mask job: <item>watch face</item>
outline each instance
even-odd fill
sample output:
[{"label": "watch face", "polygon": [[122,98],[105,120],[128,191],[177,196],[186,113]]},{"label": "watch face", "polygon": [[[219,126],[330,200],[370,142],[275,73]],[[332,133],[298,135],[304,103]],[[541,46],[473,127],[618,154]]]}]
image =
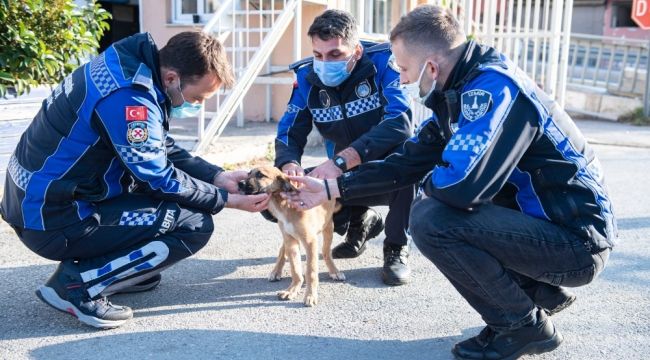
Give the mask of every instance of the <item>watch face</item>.
[{"label": "watch face", "polygon": [[340,166],[345,164],[345,162],[343,158],[339,157],[338,156],[335,160],[335,163]]}]

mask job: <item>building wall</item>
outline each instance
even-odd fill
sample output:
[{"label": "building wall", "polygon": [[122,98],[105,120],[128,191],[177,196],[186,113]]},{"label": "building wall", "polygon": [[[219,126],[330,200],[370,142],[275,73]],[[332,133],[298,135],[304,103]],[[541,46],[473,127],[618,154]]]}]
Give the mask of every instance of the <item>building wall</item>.
[{"label": "building wall", "polygon": [[573,11],[571,31],[572,33],[576,33],[596,35],[603,35],[604,31],[605,5],[579,6],[574,6]]},{"label": "building wall", "polygon": [[632,4],[632,0],[627,0],[623,1],[619,0],[607,0],[606,5],[606,9],[604,15],[604,28],[603,35],[614,37],[621,37],[635,39],[643,39],[647,40],[650,39],[650,30],[643,30],[635,25],[627,27],[613,27],[612,20],[614,13],[616,3],[623,3]]}]

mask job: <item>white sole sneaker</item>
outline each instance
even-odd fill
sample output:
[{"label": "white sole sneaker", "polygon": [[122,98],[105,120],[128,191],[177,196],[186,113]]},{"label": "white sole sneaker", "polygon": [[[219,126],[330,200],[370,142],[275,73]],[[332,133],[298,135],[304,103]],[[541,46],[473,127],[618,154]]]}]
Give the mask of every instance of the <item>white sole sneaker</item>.
[{"label": "white sole sneaker", "polygon": [[71,303],[63,299],[57,294],[55,290],[49,287],[42,285],[36,291],[36,295],[45,303],[58,310],[69,314],[76,317],[80,322],[93,327],[103,329],[108,329],[117,328],[125,323],[130,319],[122,320],[110,320],[102,319],[87,315],[82,312],[75,306]]}]

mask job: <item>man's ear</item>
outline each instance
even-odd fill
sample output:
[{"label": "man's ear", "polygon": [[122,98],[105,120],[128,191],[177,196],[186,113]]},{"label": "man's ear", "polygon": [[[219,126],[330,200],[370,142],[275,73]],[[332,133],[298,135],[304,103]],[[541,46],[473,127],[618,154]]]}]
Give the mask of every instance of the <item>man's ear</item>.
[{"label": "man's ear", "polygon": [[293,185],[291,183],[288,179],[282,176],[278,176],[277,178],[281,185],[281,191],[286,192],[295,192],[299,190]]}]

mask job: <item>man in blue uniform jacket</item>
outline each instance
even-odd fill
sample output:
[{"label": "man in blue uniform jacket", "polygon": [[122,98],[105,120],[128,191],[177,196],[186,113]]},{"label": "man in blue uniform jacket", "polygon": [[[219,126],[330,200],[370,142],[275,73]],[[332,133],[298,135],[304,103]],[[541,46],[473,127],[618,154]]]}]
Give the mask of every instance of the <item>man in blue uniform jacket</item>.
[{"label": "man in blue uniform jacket", "polygon": [[178,147],[167,134],[169,118],[195,116],[200,109],[202,101],[212,96],[220,86],[232,86],[233,78],[223,47],[215,37],[199,32],[184,32],[175,36],[159,51],[148,33],[139,34],[117,42],[90,62],[78,68],[61,83],[43,103],[41,109],[23,135],[10,159],[1,208],[2,217],[13,227],[21,241],[36,254],[60,263],[53,276],[36,291],[39,298],[56,309],[72,314],[85,324],[100,328],[113,328],[121,325],[132,317],[132,309],[109,303],[106,296],[114,293],[151,290],[159,283],[162,270],[200,250],[207,243],[213,231],[212,215],[227,207],[251,211],[263,211],[269,198],[265,195],[245,196],[237,194],[237,182],[247,176],[245,171],[226,172]]},{"label": "man in blue uniform jacket", "polygon": [[[390,66],[389,59],[391,54],[389,44],[360,43],[358,36],[356,19],[349,13],[339,10],[327,10],[315,19],[307,32],[312,42],[314,56],[290,66],[296,71],[297,80],[286,111],[279,123],[275,146],[276,154],[275,165],[290,175],[304,174],[300,161],[308,136],[314,124],[326,141],[330,159],[312,169],[308,175],[318,178],[334,178],[355,168],[360,164],[383,158],[395,151],[414,133],[408,101],[399,87],[399,73]],[[367,197],[344,202],[343,210],[335,216],[335,227],[339,233],[344,233],[348,222],[346,241],[333,248],[333,258],[354,258],[364,252],[367,241],[381,233],[383,225],[380,215],[368,206],[389,205],[385,227],[383,281],[390,285],[400,285],[409,282],[407,231],[409,211],[414,194],[414,186],[408,186]]]},{"label": "man in blue uniform jacket", "polygon": [[[453,15],[439,7],[423,5],[402,18],[391,33],[392,48],[405,90],[434,111],[434,116],[422,124],[413,138],[407,141],[401,153],[388,156],[384,161],[362,164],[356,172],[328,182],[330,195],[346,200],[384,191],[387,183],[396,188],[422,180],[421,193],[416,198],[411,209],[410,229],[415,243],[424,255],[431,260],[488,325],[479,334],[455,345],[452,351],[458,359],[515,359],[525,354],[536,354],[556,349],[564,339],[548,317],[570,306],[576,297],[564,288],[582,286],[593,281],[604,268],[616,237],[616,223],[599,161],[569,116],[511,61],[494,49],[468,40]],[[310,208],[327,198],[324,182],[306,177],[292,177],[305,185],[299,194],[290,195],[293,207]],[[455,133],[449,122],[457,126]]]}]

